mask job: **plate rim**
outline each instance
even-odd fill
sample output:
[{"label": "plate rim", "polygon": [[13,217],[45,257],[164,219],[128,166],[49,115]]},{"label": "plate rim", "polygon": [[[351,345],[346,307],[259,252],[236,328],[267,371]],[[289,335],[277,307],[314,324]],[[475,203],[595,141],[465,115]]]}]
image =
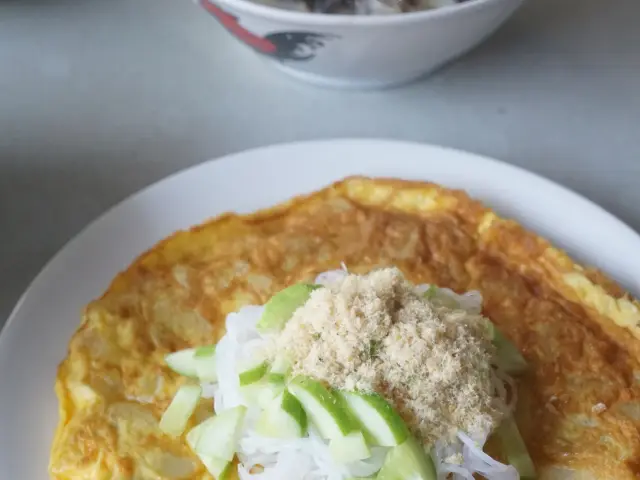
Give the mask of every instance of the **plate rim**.
[{"label": "plate rim", "polygon": [[239,157],[252,156],[261,151],[276,150],[283,148],[294,148],[302,146],[312,146],[318,144],[361,143],[378,143],[426,147],[444,151],[456,155],[472,156],[482,161],[491,163],[519,174],[531,177],[550,186],[561,190],[597,210],[619,224],[620,227],[637,236],[640,243],[640,234],[620,218],[599,204],[582,194],[549,178],[520,166],[499,159],[452,147],[437,144],[384,138],[348,137],[273,143],[221,155],[173,172],[129,194],[96,216],[75,233],[48,259],[28,284],[10,311],[0,332],[0,349],[3,348],[3,339],[25,301],[34,284],[39,280],[62,253],[72,247],[75,242],[95,225],[124,205],[154,189],[181,176],[215,163],[222,162],[230,162]]}]

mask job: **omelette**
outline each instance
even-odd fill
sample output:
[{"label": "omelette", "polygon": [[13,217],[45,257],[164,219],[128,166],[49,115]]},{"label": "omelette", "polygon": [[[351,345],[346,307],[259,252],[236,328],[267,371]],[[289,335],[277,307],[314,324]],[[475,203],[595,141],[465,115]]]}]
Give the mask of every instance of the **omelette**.
[{"label": "omelette", "polygon": [[[504,219],[464,193],[430,183],[351,177],[322,190],[249,215],[225,214],[189,230],[176,233],[143,254],[115,278],[103,296],[88,304],[56,377],[55,390],[59,403],[59,420],[51,451],[49,472],[52,479],[212,479],[182,438],[167,437],[158,427],[158,420],[185,379],[165,366],[164,355],[185,348],[213,343],[224,334],[224,317],[245,305],[262,305],[275,293],[296,282],[311,281],[318,273],[338,268],[343,261],[352,272],[363,273],[385,266],[397,266],[411,282],[433,284],[459,292],[478,290],[484,298],[484,312],[519,349],[531,367],[518,381],[517,423],[541,479],[631,479],[640,477],[640,303],[600,272],[574,263],[566,254],[512,220]],[[190,423],[195,424],[214,414],[211,401],[201,400]]]}]

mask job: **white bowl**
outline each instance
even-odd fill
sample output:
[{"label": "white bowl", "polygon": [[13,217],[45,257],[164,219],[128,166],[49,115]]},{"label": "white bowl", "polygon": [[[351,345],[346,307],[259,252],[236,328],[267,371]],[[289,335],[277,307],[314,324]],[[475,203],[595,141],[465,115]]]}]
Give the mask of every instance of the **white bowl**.
[{"label": "white bowl", "polygon": [[474,47],[500,26],[521,4],[523,0],[470,0],[464,3],[420,12],[365,16],[335,15],[290,11],[260,4],[247,0],[196,0],[233,35],[280,69],[293,76],[319,85],[346,88],[383,88],[410,82],[431,72]]}]

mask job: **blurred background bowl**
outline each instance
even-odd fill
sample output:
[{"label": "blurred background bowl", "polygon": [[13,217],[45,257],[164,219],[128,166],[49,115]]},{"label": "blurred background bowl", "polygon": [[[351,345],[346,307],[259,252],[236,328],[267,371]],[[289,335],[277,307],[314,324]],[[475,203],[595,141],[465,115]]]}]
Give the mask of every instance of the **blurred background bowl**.
[{"label": "blurred background bowl", "polygon": [[472,0],[462,3],[419,12],[373,15],[320,14],[282,9],[248,0],[197,0],[200,5],[223,25],[226,30],[278,68],[295,77],[318,85],[345,88],[384,88],[406,83],[428,74],[448,62],[467,52],[496,30],[521,4],[523,0]]}]

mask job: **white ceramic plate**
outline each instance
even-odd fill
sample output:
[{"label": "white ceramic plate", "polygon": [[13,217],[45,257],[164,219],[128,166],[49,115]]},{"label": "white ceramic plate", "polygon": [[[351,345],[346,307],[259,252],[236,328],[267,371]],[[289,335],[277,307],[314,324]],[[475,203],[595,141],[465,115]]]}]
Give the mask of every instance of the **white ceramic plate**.
[{"label": "white ceramic plate", "polygon": [[0,337],[0,478],[20,480],[45,480],[51,437],[57,420],[57,403],[52,390],[56,367],[65,354],[69,338],[78,325],[82,306],[102,293],[116,273],[125,267],[139,254],[167,235],[228,210],[247,212],[274,204],[297,194],[313,191],[347,175],[359,174],[429,180],[452,187],[465,189],[506,215],[514,217],[568,250],[577,257],[603,269],[637,295],[640,290],[640,239],[630,228],[591,202],[549,181],[517,168],[471,154],[425,145],[369,140],[337,140],[275,146],[236,154],[183,171],[148,188],[123,202],[94,222],[59,252],[38,276],[19,301]]}]

